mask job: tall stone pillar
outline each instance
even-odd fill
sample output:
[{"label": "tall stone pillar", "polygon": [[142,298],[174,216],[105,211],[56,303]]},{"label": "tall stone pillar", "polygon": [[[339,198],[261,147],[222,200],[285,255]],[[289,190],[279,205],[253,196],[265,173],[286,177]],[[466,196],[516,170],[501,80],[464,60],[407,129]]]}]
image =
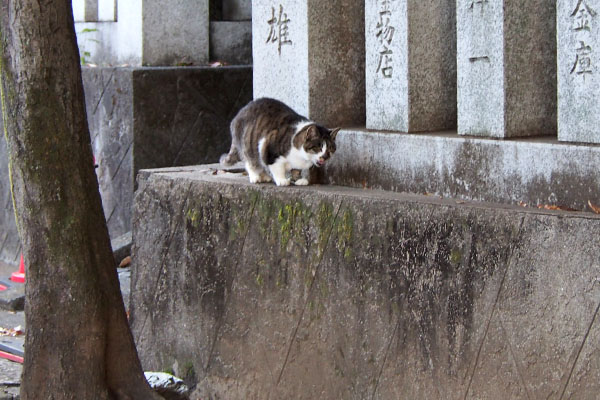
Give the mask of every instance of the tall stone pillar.
[{"label": "tall stone pillar", "polygon": [[558,139],[564,141],[595,143],[600,143],[600,72],[598,68],[600,64],[600,0],[557,0],[558,83]]},{"label": "tall stone pillar", "polygon": [[187,64],[200,65],[208,63],[209,57],[209,9],[208,0],[171,0],[167,2],[159,0],[142,0],[142,44],[143,48],[142,65],[174,66],[178,64]]},{"label": "tall stone pillar", "polygon": [[298,112],[326,125],[333,126],[343,125],[348,126],[364,125],[365,117],[364,60],[364,4],[355,0],[259,0],[252,3],[253,55],[254,77],[254,98],[271,97],[283,101]]},{"label": "tall stone pillar", "polygon": [[366,22],[366,126],[370,129],[389,130],[410,132],[452,129],[456,127],[456,29],[455,20],[456,0],[366,0],[365,6]]},{"label": "tall stone pillar", "polygon": [[457,0],[457,76],[458,130],[459,134],[502,138],[552,134],[556,134],[556,2],[547,0],[512,1],[507,0]]}]

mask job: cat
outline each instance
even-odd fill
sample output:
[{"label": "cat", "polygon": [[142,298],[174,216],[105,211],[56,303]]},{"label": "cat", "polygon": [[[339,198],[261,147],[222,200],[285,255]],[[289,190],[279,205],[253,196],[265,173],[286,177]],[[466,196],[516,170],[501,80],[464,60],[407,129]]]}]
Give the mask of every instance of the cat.
[{"label": "cat", "polygon": [[309,169],[313,166],[322,167],[336,150],[335,141],[339,128],[330,130],[298,114],[285,104],[277,100],[268,98],[260,98],[249,103],[239,111],[230,124],[232,142],[229,153],[221,155],[220,163],[225,166],[230,166],[241,160],[245,162],[245,167],[251,183],[261,183],[274,181],[277,186],[288,186],[292,182],[288,175],[292,169],[301,169],[302,177],[294,182],[295,185],[308,185]]}]

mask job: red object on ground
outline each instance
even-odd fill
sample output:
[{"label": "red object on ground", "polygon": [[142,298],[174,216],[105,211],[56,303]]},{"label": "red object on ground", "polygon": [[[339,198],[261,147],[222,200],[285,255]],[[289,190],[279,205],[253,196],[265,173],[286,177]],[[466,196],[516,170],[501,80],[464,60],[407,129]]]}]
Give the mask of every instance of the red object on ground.
[{"label": "red object on ground", "polygon": [[25,281],[25,269],[23,255],[21,254],[19,270],[18,272],[13,272],[10,278],[10,280],[15,281],[13,282],[24,283]]},{"label": "red object on ground", "polygon": [[16,362],[23,363],[24,360],[23,357],[18,356],[7,352],[1,351],[0,352],[0,357],[3,358]]}]

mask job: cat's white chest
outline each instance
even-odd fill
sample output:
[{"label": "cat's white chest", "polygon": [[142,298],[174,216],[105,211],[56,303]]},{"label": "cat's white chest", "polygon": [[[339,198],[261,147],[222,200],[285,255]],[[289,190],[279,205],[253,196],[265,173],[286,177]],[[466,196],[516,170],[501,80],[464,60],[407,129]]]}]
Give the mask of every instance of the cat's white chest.
[{"label": "cat's white chest", "polygon": [[306,153],[303,149],[299,150],[293,146],[292,147],[289,154],[285,157],[290,169],[308,169],[313,165],[311,161],[306,158],[308,158]]}]

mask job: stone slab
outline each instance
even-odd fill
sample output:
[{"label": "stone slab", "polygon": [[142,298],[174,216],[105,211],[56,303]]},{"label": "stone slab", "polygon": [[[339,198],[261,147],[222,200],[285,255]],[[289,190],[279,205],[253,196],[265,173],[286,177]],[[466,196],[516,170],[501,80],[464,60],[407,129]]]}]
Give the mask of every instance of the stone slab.
[{"label": "stone slab", "polygon": [[600,339],[597,313],[600,296],[600,248],[589,245],[589,238],[600,236],[600,217],[587,213],[563,213],[438,199],[430,197],[329,186],[279,188],[271,184],[252,186],[242,174],[219,172],[217,165],[141,172],[135,207],[131,324],[144,368],[194,376],[198,386],[192,398],[252,399],[257,398],[404,398],[408,399],[555,398],[564,391],[576,398],[595,398],[599,389],[599,367],[594,357]]},{"label": "stone slab", "polygon": [[[17,265],[20,259],[21,247],[16,224],[11,191],[8,163],[8,151],[6,141],[3,137],[0,141],[0,240],[0,262]],[[0,115],[0,132],[4,133],[4,127],[1,112]]]},{"label": "stone slab", "polygon": [[458,134],[501,138],[510,137],[556,134],[556,3],[544,0],[534,0],[526,2],[475,0],[458,0],[457,5],[457,80]]},{"label": "stone slab", "polygon": [[252,26],[251,21],[211,21],[210,26],[210,59],[213,61],[221,61],[231,65],[252,65]]},{"label": "stone slab", "polygon": [[353,0],[337,0],[331,1],[309,0],[296,1],[286,0],[277,1],[269,0],[255,3],[252,8],[254,80],[254,98],[271,97],[283,101],[299,113],[331,127],[343,124],[353,124],[364,125],[365,118],[364,53],[364,8]]},{"label": "stone slab", "polygon": [[366,26],[366,126],[370,129],[410,132],[427,131],[456,128],[456,0],[417,1],[366,0],[365,5]]},{"label": "stone slab", "polygon": [[600,107],[600,80],[598,66],[600,62],[600,15],[600,2],[596,0],[558,0],[557,5],[558,77],[558,140],[565,141],[591,143],[600,143],[600,117],[597,111]]},{"label": "stone slab", "polygon": [[101,193],[104,212],[111,238],[115,238],[125,234],[131,230],[132,189],[134,184],[133,163],[133,142],[134,116],[133,112],[134,90],[132,78],[132,68],[91,68],[83,67],[82,72],[86,102],[86,108],[93,150],[98,167],[96,170]]},{"label": "stone slab", "polygon": [[252,67],[200,68],[188,67],[184,68],[82,68],[88,119],[96,161],[99,166],[97,170],[105,215],[111,237],[114,239],[131,231],[131,214],[134,186],[134,177],[139,169],[216,162],[221,154],[227,151],[230,143],[229,122],[241,107],[252,99]]},{"label": "stone slab", "polygon": [[252,5],[251,0],[223,0],[223,20],[228,21],[251,21],[252,17]]},{"label": "stone slab", "polygon": [[328,164],[325,174],[331,183],[362,188],[371,188],[425,194],[464,199],[513,204],[525,203],[531,207],[542,205],[554,205],[589,211],[588,200],[595,205],[600,205],[600,176],[596,167],[600,164],[600,147],[589,145],[570,145],[551,138],[535,138],[503,141],[481,138],[470,138],[458,135],[454,131],[420,134],[393,134],[356,129],[339,131],[336,141],[337,151]]},{"label": "stone slab", "polygon": [[159,66],[172,66],[185,64],[204,65],[209,61],[209,11],[208,0],[170,0],[167,5],[164,1],[156,0],[143,0],[142,15],[143,33],[142,44],[143,42],[142,65]]},{"label": "stone slab", "polygon": [[134,175],[141,169],[217,162],[221,154],[228,151],[231,141],[229,130],[229,124],[238,111],[252,99],[252,68],[248,66],[234,66],[213,68],[150,68],[138,69],[133,72],[133,79],[135,91],[133,109],[135,117],[134,132]]}]

